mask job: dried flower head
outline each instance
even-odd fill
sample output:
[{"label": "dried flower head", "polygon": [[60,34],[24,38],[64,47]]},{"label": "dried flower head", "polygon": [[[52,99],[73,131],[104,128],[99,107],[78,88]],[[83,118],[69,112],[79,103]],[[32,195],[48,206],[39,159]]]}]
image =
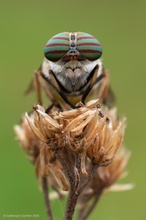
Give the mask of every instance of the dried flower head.
[{"label": "dried flower head", "polygon": [[[96,198],[96,202],[92,206],[88,208],[88,212],[83,215],[88,216],[95,205],[103,191],[104,191],[110,187],[123,175],[128,159],[129,153],[121,148],[126,124],[125,118],[118,120],[116,109],[110,109],[103,107],[101,107],[98,100],[93,100],[84,105],[80,106],[79,108],[68,110],[64,104],[63,108],[57,105],[52,106],[52,108],[45,109],[39,105],[35,107],[33,112],[29,115],[26,113],[25,117],[22,119],[21,126],[15,126],[15,130],[20,143],[29,156],[31,155],[31,160],[35,165],[36,173],[40,184],[44,184],[40,181],[47,177],[47,181],[52,188],[57,192],[59,197],[61,197],[61,190],[69,191],[69,197],[66,214],[66,220],[68,215],[72,215],[79,196],[80,194],[79,205],[80,203],[79,220],[83,212],[92,198]],[[71,200],[74,204],[73,208],[72,208]]]},{"label": "dried flower head", "polygon": [[[45,113],[45,109],[38,105],[34,113],[34,117],[29,117],[26,113],[26,117],[30,126],[35,134],[42,142],[47,144],[48,148],[51,150],[61,149],[65,148],[73,152],[82,153],[82,158],[85,164],[85,157],[89,158],[93,164],[97,164],[99,166],[105,166],[111,163],[122,142],[125,128],[125,120],[117,121],[115,111],[109,111],[109,115],[103,115],[100,110],[98,100],[91,101],[87,105],[80,108],[75,109],[61,112],[57,111],[50,111],[49,114]],[[83,168],[82,172],[86,172]],[[82,163],[83,167],[86,165]]]}]

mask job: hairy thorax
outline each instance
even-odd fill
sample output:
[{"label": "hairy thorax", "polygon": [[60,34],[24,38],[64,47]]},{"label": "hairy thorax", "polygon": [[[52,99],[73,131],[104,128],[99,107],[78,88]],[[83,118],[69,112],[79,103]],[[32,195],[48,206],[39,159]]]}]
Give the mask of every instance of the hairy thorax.
[{"label": "hairy thorax", "polygon": [[90,74],[96,65],[100,66],[99,67],[99,71],[98,76],[102,73],[102,64],[101,60],[97,60],[93,62],[86,60],[82,61],[74,60],[69,61],[65,63],[61,61],[56,62],[52,62],[45,59],[44,59],[43,63],[42,68],[43,73],[51,80],[49,72],[50,69],[53,73],[55,78],[59,85],[66,94],[71,95],[78,95],[82,94],[84,90],[88,83],[88,79],[90,75]]}]

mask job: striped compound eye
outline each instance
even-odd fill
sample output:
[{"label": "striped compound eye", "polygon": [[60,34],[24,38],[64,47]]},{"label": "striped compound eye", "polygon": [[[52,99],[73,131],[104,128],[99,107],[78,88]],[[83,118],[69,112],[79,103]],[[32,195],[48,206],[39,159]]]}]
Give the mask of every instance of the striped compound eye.
[{"label": "striped compound eye", "polygon": [[77,35],[77,50],[87,59],[91,61],[93,61],[100,58],[102,54],[102,48],[99,42],[96,38],[89,34],[88,33],[78,32]]},{"label": "striped compound eye", "polygon": [[102,48],[99,42],[96,38],[91,35],[87,33],[81,32],[77,32],[76,31],[75,36],[73,32],[70,39],[70,33],[68,32],[62,32],[64,33],[60,33],[52,37],[47,43],[44,50],[44,54],[47,59],[53,62],[56,62],[60,60],[71,48],[73,43],[74,43],[76,49],[87,59],[91,61],[92,61],[96,60],[100,58],[102,54]]},{"label": "striped compound eye", "polygon": [[58,61],[69,51],[70,47],[69,36],[69,32],[63,32],[65,33],[61,33],[54,36],[48,41],[44,49],[44,54],[47,59],[54,62]]}]

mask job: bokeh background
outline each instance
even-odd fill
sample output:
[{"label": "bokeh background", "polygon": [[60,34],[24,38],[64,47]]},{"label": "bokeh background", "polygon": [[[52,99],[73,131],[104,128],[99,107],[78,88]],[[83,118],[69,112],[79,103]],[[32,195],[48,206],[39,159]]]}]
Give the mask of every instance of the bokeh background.
[{"label": "bokeh background", "polygon": [[[124,141],[126,146],[132,153],[131,158],[127,167],[129,174],[122,182],[129,183],[134,183],[135,187],[132,191],[117,193],[110,193],[102,197],[98,207],[90,217],[89,220],[103,219],[104,220],[131,220],[146,220],[146,154],[146,96],[145,92],[146,86],[146,1],[142,0],[125,0],[121,1],[115,0],[105,0],[101,1],[95,0],[76,0],[72,1],[68,0],[43,0],[39,1],[31,0],[27,0],[23,1],[19,0],[1,0],[0,3],[0,102],[0,219],[11,219],[3,215],[12,214],[38,214],[40,220],[45,220],[46,218],[42,195],[38,187],[33,167],[28,161],[27,157],[15,139],[15,135],[13,129],[14,124],[19,123],[20,118],[24,112],[31,110],[32,106],[36,101],[34,93],[24,97],[24,92],[33,76],[33,72],[40,64],[43,58],[43,49],[48,39],[59,32],[68,31],[80,31],[87,32],[98,38],[102,45],[104,50],[103,57],[104,66],[110,71],[111,84],[116,96],[119,115],[126,115],[128,119],[128,125]],[[61,220],[63,214],[64,202],[53,201],[53,209],[55,212],[55,220]]]}]

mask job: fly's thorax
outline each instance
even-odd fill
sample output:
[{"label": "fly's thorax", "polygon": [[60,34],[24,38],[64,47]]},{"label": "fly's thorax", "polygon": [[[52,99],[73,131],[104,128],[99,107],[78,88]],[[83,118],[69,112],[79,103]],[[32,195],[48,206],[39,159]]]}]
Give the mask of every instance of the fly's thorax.
[{"label": "fly's thorax", "polygon": [[67,94],[78,94],[76,95],[82,94],[86,86],[89,82],[88,80],[91,73],[94,68],[98,65],[99,69],[98,73],[98,77],[102,72],[102,63],[100,59],[99,59],[95,61],[87,61],[89,60],[80,61],[72,60],[66,63],[60,62],[62,61],[54,62],[49,61],[46,59],[44,59],[42,66],[42,70],[44,75],[46,76],[51,80],[50,74],[49,71],[51,70],[53,73],[59,86],[60,86],[61,90]]}]

